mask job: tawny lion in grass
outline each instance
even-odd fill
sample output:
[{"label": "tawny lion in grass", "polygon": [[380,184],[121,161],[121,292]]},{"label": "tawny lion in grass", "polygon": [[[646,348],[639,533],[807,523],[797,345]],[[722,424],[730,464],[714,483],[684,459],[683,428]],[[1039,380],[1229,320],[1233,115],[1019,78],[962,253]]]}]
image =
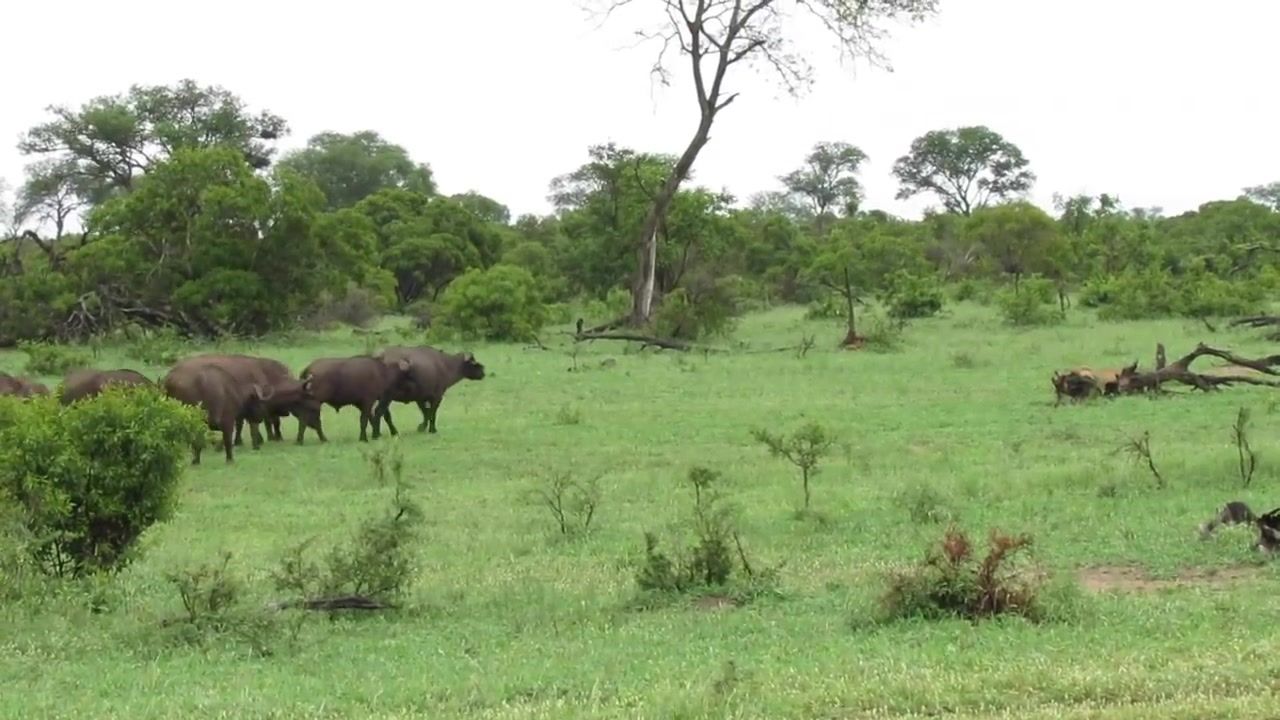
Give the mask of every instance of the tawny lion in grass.
[{"label": "tawny lion in grass", "polygon": [[1111,396],[1119,394],[1125,390],[1130,379],[1136,375],[1138,362],[1136,361],[1130,365],[1120,368],[1093,369],[1086,366],[1075,367],[1062,372],[1055,371],[1051,381],[1055,391],[1055,405],[1060,404],[1064,396],[1077,400],[1098,395]]}]

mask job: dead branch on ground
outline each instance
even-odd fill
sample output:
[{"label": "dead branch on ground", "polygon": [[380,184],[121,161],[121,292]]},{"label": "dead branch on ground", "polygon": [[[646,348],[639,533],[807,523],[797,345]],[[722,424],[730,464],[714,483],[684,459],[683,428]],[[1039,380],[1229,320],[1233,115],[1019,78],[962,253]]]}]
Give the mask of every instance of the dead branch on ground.
[{"label": "dead branch on ground", "polygon": [[1280,377],[1280,372],[1274,369],[1280,362],[1280,354],[1256,359],[1242,358],[1228,351],[1215,348],[1199,343],[1193,351],[1160,369],[1142,373],[1135,373],[1124,380],[1121,389],[1124,393],[1143,392],[1154,389],[1167,382],[1177,382],[1205,392],[1238,383],[1274,387],[1280,387],[1280,381],[1270,380],[1242,375],[1225,375],[1191,372],[1190,364],[1201,357],[1210,356],[1222,359],[1230,365],[1247,368],[1268,376]]},{"label": "dead branch on ground", "polygon": [[395,608],[395,606],[372,598],[356,595],[328,597],[276,602],[269,605],[272,610],[299,609],[316,611],[353,610],[378,610]]},{"label": "dead branch on ground", "polygon": [[642,343],[642,348],[652,346],[664,349],[687,351],[694,349],[692,345],[682,340],[662,338],[635,333],[619,332],[584,332],[575,335],[575,341],[612,340],[618,340]]}]

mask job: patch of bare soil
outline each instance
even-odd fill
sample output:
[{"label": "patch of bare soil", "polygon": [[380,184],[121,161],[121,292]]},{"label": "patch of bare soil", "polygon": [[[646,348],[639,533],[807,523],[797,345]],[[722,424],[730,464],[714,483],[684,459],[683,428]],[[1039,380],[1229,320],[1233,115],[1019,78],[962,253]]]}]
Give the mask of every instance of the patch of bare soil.
[{"label": "patch of bare soil", "polygon": [[1132,566],[1099,566],[1080,569],[1078,575],[1081,584],[1088,590],[1094,592],[1152,592],[1174,588],[1196,586],[1223,587],[1252,578],[1258,573],[1258,568],[1243,566],[1203,569],[1191,569],[1180,572],[1176,578],[1155,578],[1143,568]]}]

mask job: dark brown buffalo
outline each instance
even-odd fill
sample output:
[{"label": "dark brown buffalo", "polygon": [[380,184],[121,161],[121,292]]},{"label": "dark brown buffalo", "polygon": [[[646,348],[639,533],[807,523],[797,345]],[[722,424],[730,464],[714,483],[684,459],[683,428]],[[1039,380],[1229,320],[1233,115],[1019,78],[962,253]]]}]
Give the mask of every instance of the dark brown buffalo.
[{"label": "dark brown buffalo", "polygon": [[21,397],[31,397],[50,394],[48,388],[41,383],[25,377],[8,375],[8,373],[0,372],[0,395],[9,395]]},{"label": "dark brown buffalo", "polygon": [[485,376],[485,367],[469,352],[449,354],[429,346],[413,347],[390,347],[383,351],[385,357],[393,360],[408,359],[412,365],[408,382],[400,383],[393,388],[380,408],[379,413],[393,435],[397,433],[388,410],[391,402],[416,403],[424,418],[417,430],[436,433],[436,419],[439,407],[444,395],[449,388],[463,380],[482,380]]},{"label": "dark brown buffalo", "polygon": [[[307,383],[292,377],[288,370],[274,360],[238,354],[214,354],[210,353],[189,357],[178,362],[173,369],[215,365],[223,368],[245,388],[250,388],[256,385],[271,388],[269,400],[257,403],[254,410],[238,417],[234,443],[242,445],[241,432],[244,421],[249,423],[253,448],[258,450],[264,441],[258,427],[264,422],[275,420],[280,416],[297,412],[300,423],[314,415],[314,423],[318,423],[319,404],[312,401]],[[279,365],[285,371],[281,374],[275,365]]]},{"label": "dark brown buffalo", "polygon": [[[394,386],[405,380],[412,367],[411,361],[405,358],[389,359],[380,354],[355,356],[346,358],[324,358],[315,360],[302,371],[300,377],[311,382],[311,393],[315,399],[340,411],[343,407],[354,406],[360,409],[360,441],[368,442],[367,427],[372,422],[374,439],[380,437],[380,418],[377,412],[380,402]],[[321,442],[327,442],[318,418],[314,426]],[[297,437],[297,444],[303,444],[305,427],[300,422]]]},{"label": "dark brown buffalo", "polygon": [[152,381],[140,373],[130,369],[101,370],[88,369],[74,371],[65,377],[59,401],[65,406],[82,399],[95,397],[109,385],[134,386],[153,385]]},{"label": "dark brown buffalo", "polygon": [[[220,431],[227,463],[233,461],[233,438],[237,419],[261,414],[264,405],[272,397],[273,391],[269,385],[243,383],[221,364],[191,364],[172,369],[160,382],[167,395],[186,404],[199,407],[204,410],[208,427]],[[193,446],[193,464],[199,464],[202,441]]]}]

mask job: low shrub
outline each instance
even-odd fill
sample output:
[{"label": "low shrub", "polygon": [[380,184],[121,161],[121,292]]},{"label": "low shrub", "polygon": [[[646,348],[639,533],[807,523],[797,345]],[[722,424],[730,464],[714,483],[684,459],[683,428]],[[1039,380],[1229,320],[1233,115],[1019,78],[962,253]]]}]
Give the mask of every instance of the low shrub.
[{"label": "low shrub", "polygon": [[968,537],[963,531],[950,527],[937,547],[932,548],[919,566],[890,574],[888,589],[880,600],[886,619],[917,617],[932,619],[947,617],[978,619],[1004,614],[1017,614],[1034,620],[1043,617],[1036,599],[1041,585],[1025,568],[1015,567],[1017,556],[1033,543],[1029,536],[1010,536],[993,529],[990,534],[987,555],[978,558]]},{"label": "low shrub", "polygon": [[23,521],[23,514],[19,505],[4,492],[0,492],[0,601],[12,601],[23,597],[31,585],[37,581],[38,571],[32,561],[31,545],[34,539]]},{"label": "low shrub", "polygon": [[166,622],[169,626],[178,628],[179,635],[186,643],[200,646],[215,636],[231,635],[247,642],[255,654],[262,656],[271,654],[271,644],[281,629],[277,617],[267,608],[249,608],[245,606],[244,597],[248,588],[244,580],[230,570],[231,553],[225,552],[220,562],[201,565],[195,568],[166,573],[166,578],[177,591],[182,608],[182,615]]},{"label": "low shrub", "polygon": [[742,299],[738,294],[744,287],[743,282],[734,277],[720,278],[709,275],[701,275],[686,279],[684,287],[677,288],[666,295],[654,313],[654,323],[657,334],[663,337],[693,340],[705,337],[724,335],[732,330],[735,318],[741,311],[740,303]]},{"label": "low shrub", "polygon": [[1261,310],[1270,290],[1271,281],[1265,277],[1252,280],[1230,281],[1196,268],[1181,275],[1174,275],[1163,269],[1154,268],[1140,271],[1128,271],[1116,275],[1092,277],[1082,289],[1080,299],[1081,305],[1098,308],[1099,318],[1114,320],[1130,320],[1172,317],[1219,317],[1245,315]]},{"label": "low shrub", "polygon": [[990,281],[976,278],[963,278],[951,286],[951,296],[957,302],[964,302],[969,301],[984,305],[988,304],[996,297],[996,289]]},{"label": "low shrub", "polygon": [[869,313],[864,315],[858,330],[863,334],[864,346],[867,350],[883,353],[892,353],[901,350],[904,344],[904,328],[901,322],[896,321],[878,313]]},{"label": "low shrub", "polygon": [[169,366],[175,363],[187,353],[187,346],[182,337],[174,329],[166,327],[158,328],[142,328],[138,326],[128,326],[119,333],[124,343],[124,352],[127,357],[151,366]]},{"label": "low shrub", "polygon": [[411,320],[414,328],[421,330],[429,330],[432,325],[432,320],[434,316],[434,303],[426,299],[420,299],[408,305],[404,308],[404,312]]},{"label": "low shrub", "polygon": [[881,294],[889,316],[897,320],[904,320],[931,317],[942,310],[944,297],[942,287],[934,275],[916,275],[904,270],[897,270],[887,278],[885,291]]},{"label": "low shrub", "polygon": [[826,294],[808,305],[804,319],[817,320],[844,318],[847,314],[847,304],[843,298],[830,294]]},{"label": "low shrub", "polygon": [[834,439],[823,426],[815,422],[809,422],[789,436],[776,435],[762,428],[753,430],[752,437],[766,446],[771,456],[785,459],[800,471],[804,498],[803,510],[807,512],[810,506],[810,480],[818,471],[820,463],[832,447]]},{"label": "low shrub", "polygon": [[26,371],[33,375],[49,376],[62,375],[72,370],[92,365],[91,353],[84,349],[46,342],[23,342],[19,346],[27,355]]},{"label": "low shrub", "polygon": [[283,608],[302,604],[323,605],[336,599],[351,598],[378,604],[389,604],[403,595],[417,574],[416,548],[419,537],[418,530],[423,516],[420,506],[408,496],[409,486],[403,477],[404,462],[396,449],[392,446],[373,451],[366,457],[372,478],[379,484],[394,482],[391,506],[385,514],[365,519],[349,542],[333,545],[317,563],[308,557],[311,539],[296,545],[287,552],[273,576],[277,589],[295,595],[294,599],[280,604]]},{"label": "low shrub", "polygon": [[736,509],[723,501],[721,473],[703,467],[693,467],[686,478],[693,492],[692,510],[685,524],[691,536],[683,546],[678,546],[670,555],[660,549],[657,534],[646,532],[644,558],[634,579],[641,593],[636,603],[642,607],[655,605],[674,596],[708,596],[723,597],[742,604],[765,594],[776,594],[776,568],[757,570],[753,568],[742,545],[736,526]]},{"label": "low shrub", "polygon": [[534,501],[548,510],[555,522],[560,535],[568,537],[575,537],[587,534],[590,530],[601,502],[602,496],[598,478],[593,478],[585,482],[576,481],[571,473],[561,472],[544,479],[530,494]]},{"label": "low shrub", "polygon": [[899,508],[904,510],[913,523],[918,525],[948,522],[954,518],[950,499],[929,484],[918,483],[899,489],[895,494],[895,500]]},{"label": "low shrub", "polygon": [[1003,290],[998,294],[997,300],[1001,313],[1008,324],[1016,326],[1029,326],[1053,324],[1062,320],[1062,313],[1056,302],[1056,290],[1052,281],[1042,278],[1030,277],[1022,280],[1017,286]]},{"label": "low shrub", "polygon": [[327,292],[322,293],[311,313],[302,321],[305,328],[313,330],[326,330],[341,325],[366,328],[373,324],[387,309],[385,301],[375,293],[366,289],[351,284],[342,296],[336,297]]},{"label": "low shrub", "polygon": [[485,270],[472,268],[449,284],[440,299],[436,321],[447,328],[455,330],[464,336],[499,341],[527,341],[532,339],[546,321],[546,312],[536,279],[525,269],[509,265],[498,264]]},{"label": "low shrub", "polygon": [[109,388],[93,401],[62,407],[52,395],[16,404],[12,398],[0,398],[0,427],[0,492],[12,498],[20,509],[23,525],[32,537],[29,554],[43,572],[57,576],[78,576],[98,571],[114,571],[126,565],[134,554],[136,541],[147,528],[170,517],[176,500],[177,483],[186,467],[191,444],[203,439],[206,424],[200,411],[164,396],[157,388]]}]

